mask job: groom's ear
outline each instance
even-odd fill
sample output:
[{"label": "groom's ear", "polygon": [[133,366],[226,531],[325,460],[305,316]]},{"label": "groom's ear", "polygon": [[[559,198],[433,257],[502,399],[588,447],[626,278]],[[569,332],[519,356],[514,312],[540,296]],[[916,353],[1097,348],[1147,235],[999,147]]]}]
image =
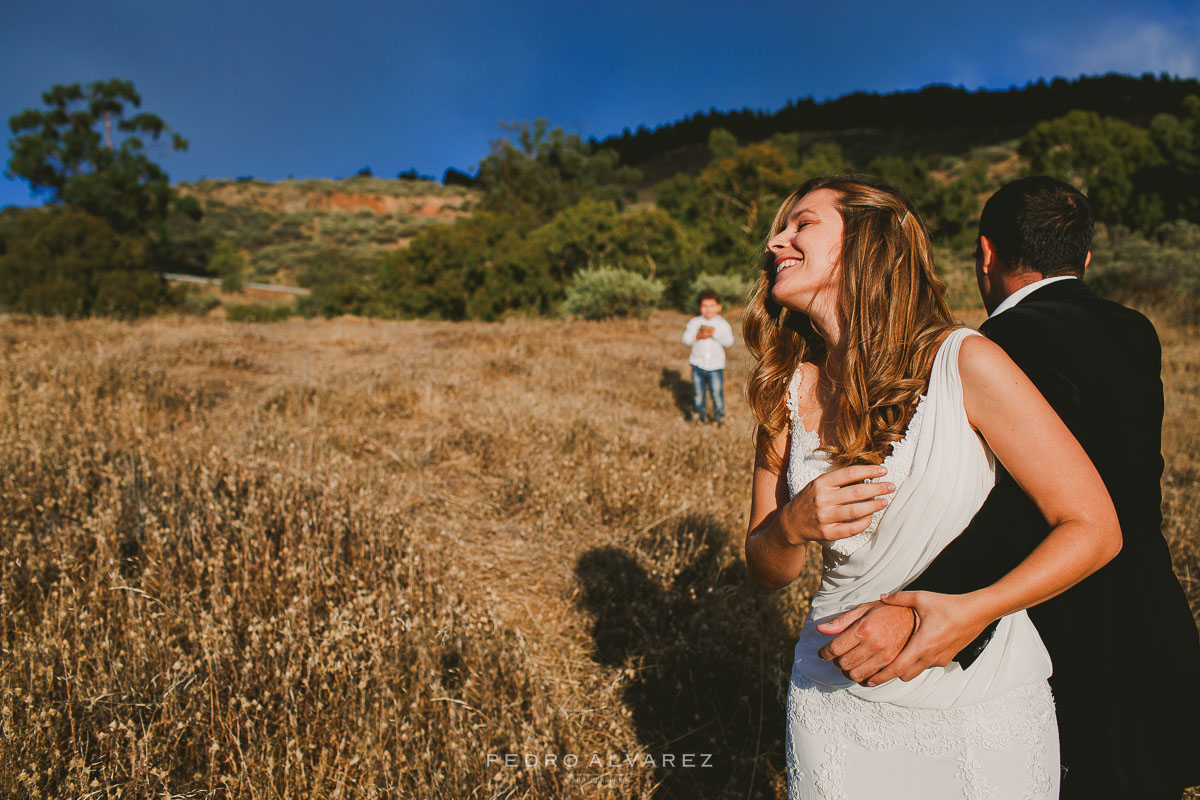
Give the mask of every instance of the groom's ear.
[{"label": "groom's ear", "polygon": [[983,273],[990,275],[996,267],[996,252],[993,244],[987,236],[981,235],[979,237],[980,261],[980,267]]},{"label": "groom's ear", "polygon": [[1084,271],[1089,266],[1092,259],[1092,254],[1090,250],[1086,254],[1084,265]]}]

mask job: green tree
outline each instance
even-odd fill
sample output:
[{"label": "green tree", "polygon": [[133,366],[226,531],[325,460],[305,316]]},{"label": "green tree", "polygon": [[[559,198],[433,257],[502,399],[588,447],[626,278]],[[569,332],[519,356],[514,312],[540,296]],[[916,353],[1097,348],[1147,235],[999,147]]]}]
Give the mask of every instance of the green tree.
[{"label": "green tree", "polygon": [[682,226],[663,210],[640,208],[621,210],[611,201],[586,199],[562,212],[529,234],[522,257],[529,268],[535,268],[544,275],[544,283],[556,287],[549,299],[551,305],[562,297],[562,289],[578,272],[604,265],[658,279],[666,288],[666,300],[671,303],[679,303],[686,294],[691,280],[698,270],[698,251]]},{"label": "green tree", "polygon": [[717,292],[724,307],[729,308],[739,307],[744,305],[755,283],[755,277],[748,273],[740,275],[702,273],[697,275],[690,286],[688,307],[690,311],[700,292],[704,290],[712,290]]},{"label": "green tree", "polygon": [[151,313],[159,307],[179,300],[162,279],[146,267],[146,244],[138,238],[116,232],[102,219],[74,209],[45,208],[25,210],[16,220],[7,241],[7,250],[0,258],[0,306],[19,312],[77,317],[99,314],[123,317],[135,317]]},{"label": "green tree", "polygon": [[709,149],[714,157],[697,176],[677,175],[655,187],[659,205],[684,226],[691,249],[700,255],[688,280],[702,272],[721,274],[739,274],[745,271],[762,241],[780,201],[800,184],[803,175],[796,166],[796,137],[774,138],[775,143],[761,142],[738,147],[730,134],[723,130],[714,130],[709,136]]},{"label": "green tree", "polygon": [[537,298],[556,288],[544,283],[546,277],[525,265],[523,237],[509,216],[481,210],[452,224],[431,227],[413,239],[409,246],[385,257],[379,270],[379,285],[383,304],[396,316],[456,320],[469,319],[495,319],[507,308],[538,307]]},{"label": "green tree", "polygon": [[840,146],[835,142],[819,142],[812,145],[800,161],[797,167],[797,171],[803,180],[822,175],[829,175],[847,172],[852,169],[852,165],[844,155]]},{"label": "green tree", "polygon": [[1163,197],[1164,215],[1167,219],[1186,219],[1200,223],[1200,97],[1193,95],[1184,99],[1181,117],[1165,113],[1153,117],[1149,129],[1150,135],[1166,161],[1161,168],[1149,170],[1143,177],[1144,188]]},{"label": "green tree", "polygon": [[1074,184],[1087,194],[1099,220],[1133,225],[1143,230],[1151,230],[1161,221],[1164,214],[1161,197],[1139,192],[1138,177],[1141,172],[1162,165],[1164,160],[1149,132],[1124,121],[1087,111],[1075,110],[1057,119],[1040,123],[1025,136],[1020,145],[1020,153],[1028,159],[1034,172],[1049,174]]},{"label": "green tree", "polygon": [[247,262],[245,254],[228,240],[221,240],[213,249],[208,260],[208,270],[220,278],[222,291],[232,293],[242,291],[245,273],[247,269]]},{"label": "green tree", "polygon": [[297,278],[300,285],[310,288],[311,294],[300,299],[296,307],[301,315],[331,317],[346,314],[365,316],[389,316],[393,313],[381,299],[377,284],[383,258],[377,254],[345,248],[330,247],[312,253],[298,272]]},{"label": "green tree", "polygon": [[946,182],[932,182],[923,204],[918,205],[933,238],[952,245],[963,246],[973,242],[977,233],[979,216],[987,196],[998,187],[995,181],[989,178],[987,162],[981,159],[970,159],[953,172]]},{"label": "green tree", "polygon": [[9,126],[15,136],[10,142],[12,154],[7,174],[26,179],[34,190],[48,193],[52,202],[77,208],[104,219],[114,231],[123,234],[141,234],[161,227],[173,202],[195,217],[200,212],[194,201],[179,201],[164,170],[148,156],[148,138],[152,143],[169,134],[170,148],[185,151],[188,143],[154,114],[131,112],[141,106],[141,98],[130,81],[115,79],[87,84],[56,85],[41,95],[46,109],[28,109],[10,117]]},{"label": "green tree", "polygon": [[23,214],[26,213],[25,209],[15,205],[11,205],[0,208],[0,256],[3,256],[7,250],[7,243],[16,227],[18,221]]},{"label": "green tree", "polygon": [[930,177],[930,164],[926,159],[918,157],[908,158],[898,155],[890,154],[877,156],[870,161],[867,167],[868,172],[879,176],[892,184],[906,195],[925,217],[934,184]]},{"label": "green tree", "polygon": [[569,134],[557,128],[550,131],[547,120],[539,119],[533,122],[504,125],[515,136],[492,141],[492,152],[480,164],[478,181],[485,193],[481,206],[485,209],[509,214],[522,224],[535,224],[550,218],[554,213],[587,197],[598,197],[619,202],[626,194],[623,186],[639,179],[637,170],[621,167],[615,150],[594,148],[575,134]]},{"label": "green tree", "polygon": [[724,129],[718,128],[710,132],[708,140],[708,148],[710,156],[710,162],[735,157],[739,146],[736,136]]},{"label": "green tree", "polygon": [[773,216],[777,204],[800,183],[801,174],[790,165],[786,154],[766,143],[754,143],[739,148],[731,155],[717,159],[701,172],[696,182],[707,211],[715,217],[736,223],[746,238],[755,238],[765,219]]}]

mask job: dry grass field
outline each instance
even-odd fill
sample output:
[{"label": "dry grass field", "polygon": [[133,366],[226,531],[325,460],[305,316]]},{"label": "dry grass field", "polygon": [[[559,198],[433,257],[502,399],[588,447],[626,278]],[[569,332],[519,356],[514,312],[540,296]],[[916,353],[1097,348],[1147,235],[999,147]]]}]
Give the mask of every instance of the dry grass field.
[{"label": "dry grass field", "polygon": [[[681,315],[659,313],[646,323],[292,321],[264,326],[168,316],[138,323],[0,320],[0,795],[33,797],[440,798],[784,798],[782,705],[792,649],[816,572],[780,593],[764,594],[748,581],[741,553],[751,478],[751,420],[741,397],[749,356],[737,345],[727,372],[728,425],[691,425]],[[1165,529],[1194,609],[1200,611],[1200,349],[1195,330],[1165,325]]]}]

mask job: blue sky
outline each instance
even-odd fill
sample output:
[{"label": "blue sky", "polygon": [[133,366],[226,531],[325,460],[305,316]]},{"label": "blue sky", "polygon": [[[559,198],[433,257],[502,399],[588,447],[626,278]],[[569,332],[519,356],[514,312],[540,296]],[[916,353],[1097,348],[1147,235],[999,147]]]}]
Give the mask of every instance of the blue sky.
[{"label": "blue sky", "polygon": [[[933,83],[1000,89],[1038,79],[1115,71],[1200,76],[1200,1],[989,2],[815,2],[642,0],[592,4],[540,0],[415,2],[212,0],[63,0],[39,3],[0,0],[0,119],[40,104],[40,93],[52,85],[117,77],[132,80],[143,97],[143,109],[157,114],[192,143],[188,153],[164,153],[161,162],[174,180],[251,175],[267,179],[347,176],[366,166],[382,177],[410,168],[439,178],[448,165],[472,172],[505,122],[546,117],[556,126],[598,138],[643,124],[652,127],[704,109],[778,108],[794,97],[830,98],[855,90],[884,91],[918,88]],[[0,205],[32,202],[25,183],[0,177]]]}]

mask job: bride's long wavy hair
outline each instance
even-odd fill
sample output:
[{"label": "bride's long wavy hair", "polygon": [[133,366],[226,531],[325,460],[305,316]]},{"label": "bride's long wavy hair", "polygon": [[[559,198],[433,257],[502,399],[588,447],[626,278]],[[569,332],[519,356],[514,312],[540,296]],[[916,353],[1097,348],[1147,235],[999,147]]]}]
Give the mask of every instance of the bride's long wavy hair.
[{"label": "bride's long wavy hair", "polygon": [[[837,310],[846,357],[831,374],[839,380],[840,391],[835,424],[836,442],[824,445],[835,468],[860,463],[881,464],[893,443],[902,437],[920,394],[924,391],[937,348],[945,333],[957,326],[945,301],[945,285],[936,275],[928,232],[916,209],[900,191],[869,176],[841,175],[810,179],[784,200],[776,214],[768,239],[783,231],[790,212],[803,196],[823,188],[837,193],[836,207],[844,223],[839,266]],[[787,392],[794,371],[803,361],[818,361],[825,356],[825,345],[806,314],[783,308],[770,297],[775,280],[775,258],[764,248],[761,273],[752,291],[743,321],[743,338],[756,360],[747,385],[748,402],[757,419],[756,445],[768,468],[777,473],[782,469],[782,457],[769,444],[788,425]]]}]

